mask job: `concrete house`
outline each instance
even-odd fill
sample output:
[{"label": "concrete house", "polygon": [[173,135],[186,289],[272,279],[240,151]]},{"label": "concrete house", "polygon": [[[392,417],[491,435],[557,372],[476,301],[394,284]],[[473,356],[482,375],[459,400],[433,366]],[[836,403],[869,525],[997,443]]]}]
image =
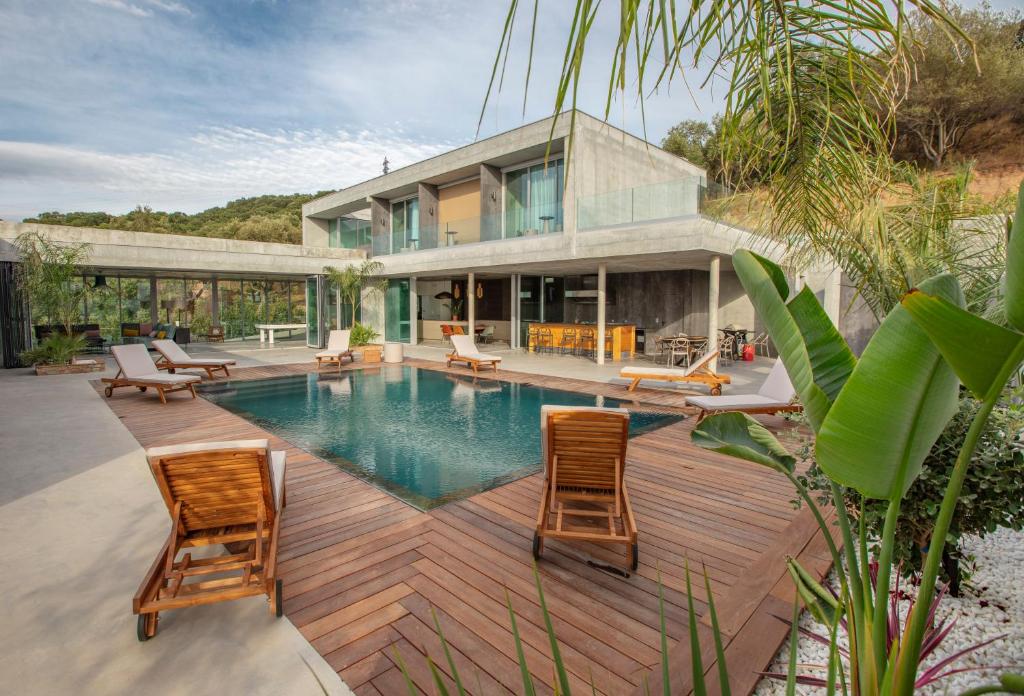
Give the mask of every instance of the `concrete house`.
[{"label": "concrete house", "polygon": [[[539,121],[474,143],[313,200],[303,207],[303,245],[309,247],[357,249],[383,264],[388,292],[363,296],[360,321],[371,324],[389,341],[412,343],[442,340],[442,326],[472,328],[514,348],[527,347],[530,328],[538,325],[593,326],[599,336],[613,326],[626,326],[635,351],[652,352],[653,336],[683,333],[717,336],[717,328],[732,325],[753,330],[757,322],[730,263],[734,249],[754,243],[746,232],[702,215],[708,188],[705,170],[586,114],[578,112],[569,155],[569,114]],[[338,323],[339,299],[323,289],[320,313],[328,326]],[[823,287],[822,299],[838,311],[838,284]]]}]

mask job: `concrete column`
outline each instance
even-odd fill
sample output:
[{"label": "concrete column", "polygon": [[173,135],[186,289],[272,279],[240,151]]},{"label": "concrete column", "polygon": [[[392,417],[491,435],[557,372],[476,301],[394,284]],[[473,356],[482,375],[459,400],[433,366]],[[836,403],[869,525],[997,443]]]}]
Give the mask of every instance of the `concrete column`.
[{"label": "concrete column", "polygon": [[343,317],[342,300],[340,291],[340,287],[336,287],[335,290],[336,318],[336,324],[338,329],[341,329],[343,325]]},{"label": "concrete column", "polygon": [[150,278],[150,324],[156,324],[159,320],[159,313],[157,287],[157,280],[155,276]]},{"label": "concrete column", "polygon": [[437,248],[440,244],[440,235],[437,225],[439,206],[439,195],[437,186],[420,182],[418,186],[418,221],[419,227],[417,248],[422,249]]},{"label": "concrete column", "polygon": [[371,224],[372,246],[372,255],[385,255],[391,253],[390,244],[391,223],[390,214],[390,202],[386,199],[371,196]]},{"label": "concrete column", "polygon": [[[718,320],[720,277],[720,256],[712,256],[710,263],[708,306],[708,350],[712,351],[717,349],[718,343]],[[717,358],[712,360],[710,366],[713,371],[717,368]]]},{"label": "concrete column", "polygon": [[417,282],[417,278],[413,275],[409,280],[409,311],[410,315],[409,319],[410,323],[410,345],[416,345],[418,342],[418,324],[417,309],[418,305]]},{"label": "concrete column", "polygon": [[468,323],[467,332],[468,336],[475,336],[475,313],[476,287],[475,272],[468,273],[466,307],[467,305],[467,319]]},{"label": "concrete column", "polygon": [[597,323],[596,352],[597,364],[603,365],[605,361],[606,306],[607,265],[604,263],[598,265]]},{"label": "concrete column", "polygon": [[220,326],[219,315],[219,284],[218,280],[215,276],[212,280],[211,301],[211,326]]},{"label": "concrete column", "polygon": [[502,173],[500,168],[485,164],[480,164],[480,209],[481,223],[480,227],[481,241],[496,240],[502,237],[500,213],[502,209]]},{"label": "concrete column", "polygon": [[511,285],[510,310],[510,349],[519,349],[520,317],[519,274],[512,274],[510,281]]},{"label": "concrete column", "polygon": [[842,272],[838,267],[834,267],[825,278],[824,297],[823,307],[827,315],[832,321],[834,325],[838,328],[840,323],[841,291],[841,280]]}]

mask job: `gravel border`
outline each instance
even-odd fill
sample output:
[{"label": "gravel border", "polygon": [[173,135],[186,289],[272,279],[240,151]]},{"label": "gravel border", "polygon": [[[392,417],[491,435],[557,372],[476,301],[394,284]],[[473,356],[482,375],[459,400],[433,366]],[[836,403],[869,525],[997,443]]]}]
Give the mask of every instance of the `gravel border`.
[{"label": "gravel border", "polygon": [[[1024,671],[1024,533],[1002,528],[984,538],[964,537],[963,548],[966,556],[974,555],[976,569],[960,598],[944,597],[937,618],[958,617],[956,625],[928,663],[932,664],[953,653],[1002,634],[1007,636],[957,660],[949,669],[998,665],[1009,669],[969,672],[952,675],[917,691],[928,696],[953,695],[973,687],[996,682],[998,674],[1005,671]],[[798,648],[798,664],[806,666],[797,673],[824,673],[810,666],[827,664],[828,647],[801,635]],[[754,692],[755,696],[784,696],[786,682],[765,678],[759,682]],[[789,647],[787,639],[767,671],[786,673],[788,667]],[[799,625],[819,633],[826,633],[805,611]],[[820,694],[821,688],[797,685],[798,694]],[[913,596],[916,589],[901,581],[901,588]],[[905,616],[910,601],[900,600],[901,613]]]}]

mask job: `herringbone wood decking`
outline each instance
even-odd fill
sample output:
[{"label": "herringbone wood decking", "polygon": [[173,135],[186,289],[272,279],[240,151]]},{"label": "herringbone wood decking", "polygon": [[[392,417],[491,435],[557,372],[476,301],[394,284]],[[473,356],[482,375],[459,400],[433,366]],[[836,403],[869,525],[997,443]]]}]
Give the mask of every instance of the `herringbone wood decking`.
[{"label": "herringbone wood decking", "polygon": [[[424,513],[207,401],[174,395],[165,406],[151,395],[125,391],[106,401],[143,446],[269,436],[274,448],[288,450],[288,502],[283,519],[279,562],[284,584],[286,615],[358,694],[407,694],[398,665],[399,654],[419,690],[435,692],[425,655],[429,654],[453,687],[433,621],[436,613],[468,692],[486,694],[523,691],[506,603],[506,591],[515,611],[529,667],[540,693],[552,693],[553,661],[534,583],[531,542],[541,482],[538,474]],[[794,592],[784,566],[785,555],[798,557],[820,575],[830,565],[822,538],[806,510],[793,510],[790,484],[778,473],[696,448],[688,442],[693,418],[630,440],[627,479],[640,533],[640,569],[628,579],[590,564],[625,567],[626,556],[600,546],[549,542],[538,572],[575,693],[590,693],[591,680],[600,694],[619,694],[661,690],[658,577],[664,586],[674,693],[690,692],[685,563],[694,571],[694,597],[703,635],[703,661],[713,694],[717,689],[702,567],[708,572],[726,645],[733,693],[749,693],[788,631],[778,617],[790,616]],[[642,389],[631,395],[613,385],[499,371],[498,378],[673,407],[684,406],[681,394]],[[233,379],[256,379],[311,371],[306,364],[239,369]],[[763,419],[775,431],[790,428],[781,418]],[[421,368],[442,369],[437,363],[406,361]]]}]

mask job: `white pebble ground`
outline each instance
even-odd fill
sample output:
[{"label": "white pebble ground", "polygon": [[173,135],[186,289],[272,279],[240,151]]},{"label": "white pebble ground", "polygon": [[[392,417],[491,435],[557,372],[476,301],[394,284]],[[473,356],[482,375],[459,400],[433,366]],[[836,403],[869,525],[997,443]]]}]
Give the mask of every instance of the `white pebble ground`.
[{"label": "white pebble ground", "polygon": [[[939,618],[959,616],[956,625],[927,664],[932,664],[957,651],[1002,634],[1006,637],[960,659],[947,669],[993,665],[1011,666],[1008,670],[974,671],[955,674],[917,691],[930,696],[953,695],[972,687],[996,682],[998,674],[1004,671],[1024,672],[1024,532],[1000,529],[982,539],[972,537],[964,540],[965,553],[975,556],[976,569],[960,598],[945,597],[940,605]],[[806,667],[797,673],[824,673],[812,666],[827,664],[827,647],[803,636],[799,640],[798,663]],[[765,678],[756,686],[755,696],[780,696],[785,693],[785,682]],[[789,649],[787,640],[768,671],[785,673],[788,667]],[[801,619],[801,626],[819,633],[826,632],[805,612]],[[824,693],[822,689],[797,685],[797,693],[804,694]],[[901,586],[913,595],[916,589],[901,582]],[[902,601],[901,606],[904,617],[909,601]]]}]

